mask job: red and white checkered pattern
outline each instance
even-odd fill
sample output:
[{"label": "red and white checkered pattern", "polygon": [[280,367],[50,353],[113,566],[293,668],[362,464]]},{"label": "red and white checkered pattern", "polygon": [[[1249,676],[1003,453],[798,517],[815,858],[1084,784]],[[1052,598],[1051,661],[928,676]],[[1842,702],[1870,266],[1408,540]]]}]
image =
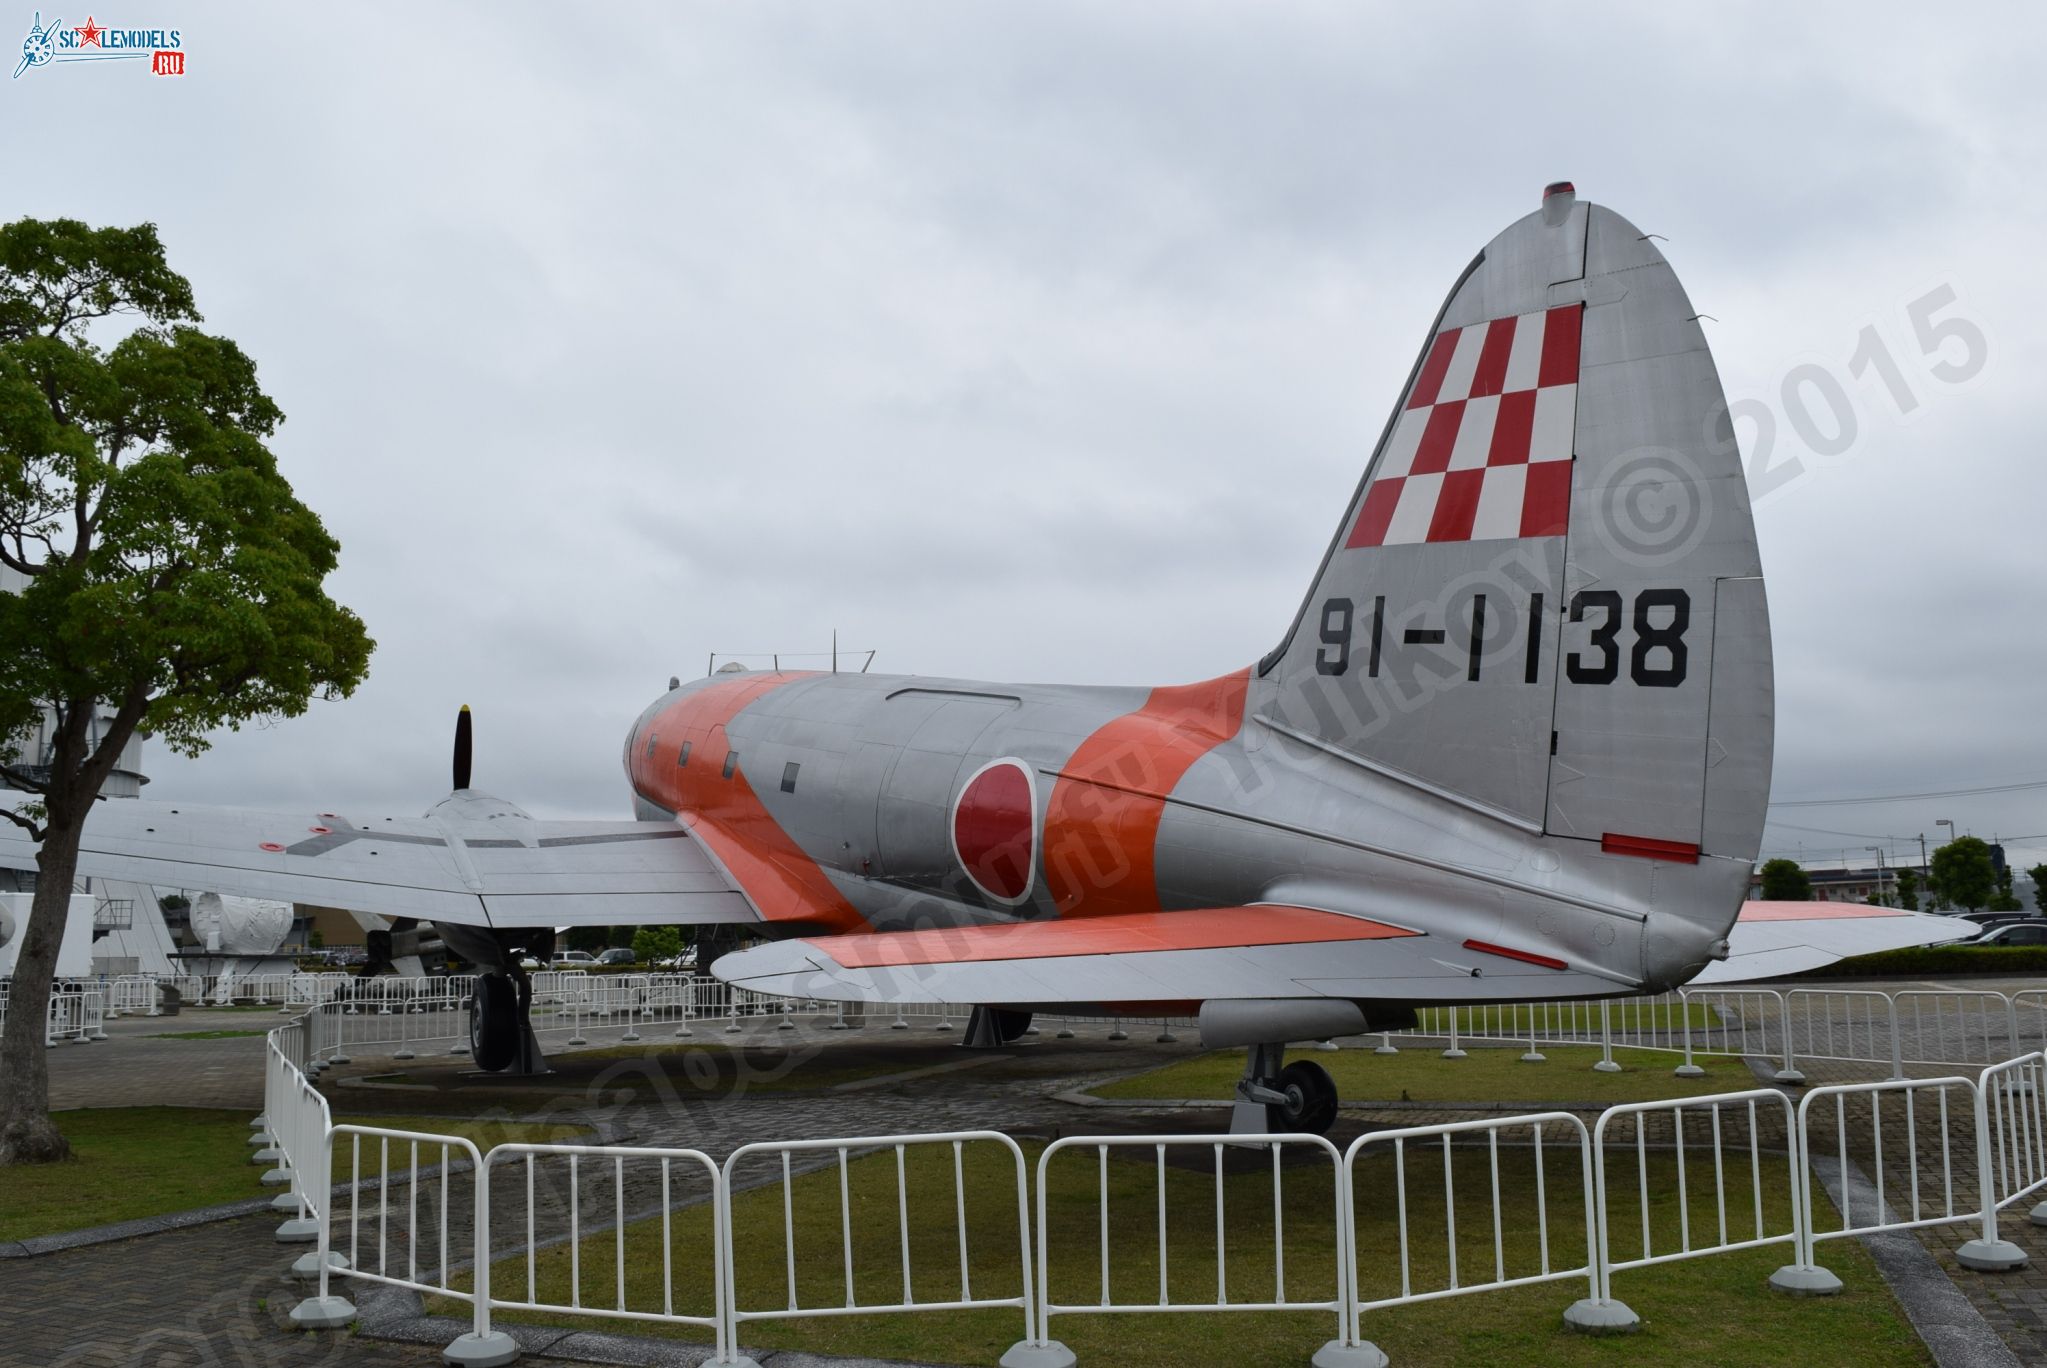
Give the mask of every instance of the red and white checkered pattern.
[{"label": "red and white checkered pattern", "polygon": [[1583,305],[1570,305],[1445,331],[1436,336],[1400,415],[1345,546],[1350,547],[1559,536],[1567,532]]}]

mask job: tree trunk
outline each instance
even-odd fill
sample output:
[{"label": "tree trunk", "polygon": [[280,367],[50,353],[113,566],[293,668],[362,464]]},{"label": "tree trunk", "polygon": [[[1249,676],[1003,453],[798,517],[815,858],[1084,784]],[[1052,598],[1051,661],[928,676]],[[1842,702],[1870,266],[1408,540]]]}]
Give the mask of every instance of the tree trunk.
[{"label": "tree trunk", "polygon": [[70,1145],[49,1117],[46,1042],[51,990],[69,908],[82,825],[52,823],[38,853],[38,875],[30,917],[15,964],[4,1031],[0,1036],[0,1165],[56,1162],[70,1157]]}]

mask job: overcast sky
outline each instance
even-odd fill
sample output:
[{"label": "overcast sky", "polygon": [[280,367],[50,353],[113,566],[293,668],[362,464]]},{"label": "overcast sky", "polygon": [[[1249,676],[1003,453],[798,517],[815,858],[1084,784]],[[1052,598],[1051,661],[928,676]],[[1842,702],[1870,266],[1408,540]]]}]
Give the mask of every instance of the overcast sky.
[{"label": "overcast sky", "polygon": [[[1766,403],[1779,428],[1757,514],[1776,632],[1780,800],[2047,780],[2047,490],[2038,379],[2047,360],[2041,15],[2023,7],[1602,7],[1051,4],[563,6],[160,6],[98,14],[99,23],[181,28],[189,74],[161,79],[128,62],[33,68],[4,90],[9,214],[158,223],[209,324],[249,350],[289,420],[275,443],[289,477],[344,545],[333,587],[380,643],[358,695],[220,742],[196,763],[148,750],[152,797],[394,813],[419,811],[445,791],[453,712],[477,708],[477,783],[545,815],[623,815],[620,740],[645,702],[719,653],[877,648],[876,670],[1083,682],[1176,683],[1236,669],[1274,644],[1299,602],[1437,305],[1470,255],[1560,177],[1656,234],[1701,310],[1730,396]],[[1936,826],[2034,837],[2020,863],[2047,857],[2046,788],[1992,797],[1782,811],[1769,845],[1813,857]],[[1933,378],[1905,306],[1942,284],[1988,340],[1988,364],[1961,385]],[[1839,377],[1856,425],[1843,453],[1819,457],[1792,430],[1780,387],[1806,362]],[[1847,362],[1873,325],[1915,406]]]}]

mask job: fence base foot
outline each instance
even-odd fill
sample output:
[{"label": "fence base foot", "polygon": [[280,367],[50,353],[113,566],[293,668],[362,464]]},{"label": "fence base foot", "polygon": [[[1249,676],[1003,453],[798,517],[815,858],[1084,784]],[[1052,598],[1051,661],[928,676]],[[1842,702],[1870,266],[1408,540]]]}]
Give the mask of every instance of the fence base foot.
[{"label": "fence base foot", "polygon": [[1333,1039],[1316,1042],[1311,1048],[1318,1051],[1329,1052],[1340,1052],[1340,1045]]},{"label": "fence base foot", "polygon": [[1519,1057],[1520,1062],[1535,1063],[1546,1062],[1546,1056],[1538,1051],[1530,1050]]},{"label": "fence base foot", "polygon": [[302,1243],[317,1240],[319,1221],[313,1218],[293,1218],[282,1223],[276,1233],[275,1238],[280,1243]]},{"label": "fence base foot", "polygon": [[1599,1336],[1629,1334],[1640,1329],[1640,1317],[1624,1303],[1617,1300],[1586,1298],[1573,1303],[1563,1314],[1564,1323],[1569,1328],[1582,1333]]},{"label": "fence base foot", "polygon": [[1805,1297],[1834,1295],[1842,1290],[1842,1282],[1834,1273],[1820,1266],[1791,1264],[1781,1267],[1770,1275],[1769,1284],[1775,1289],[1788,1295]]},{"label": "fence base foot", "polygon": [[281,1167],[266,1170],[258,1179],[265,1186],[278,1186],[290,1183],[292,1179],[291,1170]]},{"label": "fence base foot", "polygon": [[1075,1354],[1058,1340],[1047,1340],[1040,1343],[1020,1341],[1001,1356],[998,1368],[1075,1368],[1077,1361]]},{"label": "fence base foot", "polygon": [[411,1060],[417,1057],[415,1052],[409,1049],[402,1048],[392,1054],[392,1059],[399,1061]]},{"label": "fence base foot", "polygon": [[2029,1221],[2036,1226],[2047,1226],[2047,1201],[2035,1206],[2029,1214]]},{"label": "fence base foot", "polygon": [[1388,1368],[1389,1358],[1371,1342],[1347,1344],[1337,1339],[1324,1344],[1311,1358],[1312,1368]]},{"label": "fence base foot", "polygon": [[1773,1076],[1774,1081],[1784,1084],[1797,1085],[1802,1085],[1807,1081],[1803,1072],[1792,1068],[1784,1068],[1776,1071]]},{"label": "fence base foot", "polygon": [[1697,1078],[1705,1076],[1705,1070],[1694,1063],[1686,1063],[1676,1067],[1673,1071],[1674,1077],[1687,1078]]},{"label": "fence base foot", "polygon": [[279,1211],[296,1211],[300,1205],[298,1197],[293,1193],[288,1191],[279,1194],[272,1199],[271,1209]]},{"label": "fence base foot", "polygon": [[300,1302],[290,1313],[291,1323],[302,1329],[335,1329],[345,1327],[356,1318],[356,1308],[344,1297],[330,1296],[324,1297],[311,1297]]},{"label": "fence base foot", "polygon": [[1380,1056],[1385,1056],[1396,1055],[1400,1052],[1397,1047],[1387,1044],[1383,1044],[1372,1049],[1374,1054]]},{"label": "fence base foot", "polygon": [[247,1161],[253,1165],[275,1166],[283,1154],[272,1144],[266,1143],[265,1147],[252,1152]]},{"label": "fence base foot", "polygon": [[1441,1052],[1441,1057],[1447,1059],[1462,1059],[1468,1057],[1468,1053],[1460,1047],[1447,1048]]},{"label": "fence base foot", "polygon": [[499,1368],[517,1361],[521,1351],[516,1341],[507,1332],[495,1330],[482,1335],[466,1332],[443,1349],[443,1362],[468,1368]]},{"label": "fence base foot", "polygon": [[253,1128],[247,1142],[251,1147],[266,1148],[274,1146],[275,1140],[265,1128]]},{"label": "fence base foot", "polygon": [[1610,1059],[1601,1059],[1592,1066],[1593,1071],[1605,1073],[1617,1073],[1622,1071],[1622,1067],[1617,1062]]},{"label": "fence base foot", "polygon": [[2014,1271],[2027,1265],[2028,1257],[2023,1250],[2007,1240],[1986,1240],[1979,1238],[1968,1241],[1956,1251],[1957,1261],[1965,1268],[1981,1272],[2003,1272]]},{"label": "fence base foot", "polygon": [[[316,1281],[320,1275],[318,1250],[307,1252],[291,1265],[289,1271],[292,1276],[302,1281]],[[351,1266],[349,1260],[337,1251],[329,1251],[327,1255],[329,1272],[346,1272]]]}]

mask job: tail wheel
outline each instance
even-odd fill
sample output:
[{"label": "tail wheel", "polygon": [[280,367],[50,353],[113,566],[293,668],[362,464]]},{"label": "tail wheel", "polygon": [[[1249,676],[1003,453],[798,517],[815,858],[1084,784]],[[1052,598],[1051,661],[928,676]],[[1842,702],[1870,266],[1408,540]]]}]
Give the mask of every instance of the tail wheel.
[{"label": "tail wheel", "polygon": [[1282,1069],[1275,1083],[1275,1090],[1284,1095],[1284,1101],[1268,1104],[1269,1123],[1275,1132],[1325,1133],[1333,1123],[1338,1112],[1339,1096],[1335,1083],[1327,1071],[1319,1065],[1309,1061],[1297,1061]]},{"label": "tail wheel", "polygon": [[488,973],[478,977],[470,1005],[470,1037],[472,1058],[479,1069],[492,1072],[503,1071],[517,1060],[519,1041],[519,1018],[516,991],[511,980],[503,974]]}]

